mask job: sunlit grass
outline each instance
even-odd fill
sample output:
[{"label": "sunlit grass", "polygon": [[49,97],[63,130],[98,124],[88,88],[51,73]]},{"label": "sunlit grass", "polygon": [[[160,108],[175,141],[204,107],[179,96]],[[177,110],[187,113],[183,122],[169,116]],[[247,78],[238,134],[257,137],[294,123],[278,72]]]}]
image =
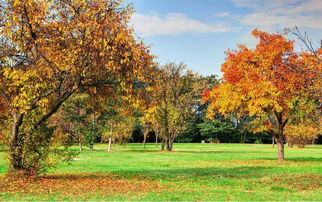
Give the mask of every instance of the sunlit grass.
[{"label": "sunlit grass", "polygon": [[[19,189],[14,189],[13,194],[0,187],[0,199],[5,200],[9,199],[18,200],[37,200],[41,199],[52,200],[75,200],[80,199],[97,200],[101,199],[106,200],[322,200],[322,146],[309,146],[303,149],[293,148],[286,148],[286,162],[277,162],[277,149],[269,145],[223,144],[175,144],[173,152],[162,152],[152,144],[148,144],[145,151],[141,144],[130,144],[123,148],[117,144],[114,148],[116,152],[106,152],[106,144],[95,145],[95,152],[86,151],[81,153],[70,165],[66,164],[60,166],[56,169],[50,171],[47,177],[37,182],[27,182],[30,191],[39,185],[46,187],[43,191],[33,192],[23,192]],[[0,172],[4,174],[6,167],[2,154],[0,160]],[[72,194],[65,194],[66,186],[60,186],[67,183]],[[101,186],[108,186],[111,181],[115,182],[111,189]],[[52,192],[46,192],[50,187],[52,182]],[[90,176],[97,176],[94,181]],[[40,185],[46,181],[46,185]],[[77,146],[72,149],[77,150]],[[83,183],[84,187],[79,185]]]}]

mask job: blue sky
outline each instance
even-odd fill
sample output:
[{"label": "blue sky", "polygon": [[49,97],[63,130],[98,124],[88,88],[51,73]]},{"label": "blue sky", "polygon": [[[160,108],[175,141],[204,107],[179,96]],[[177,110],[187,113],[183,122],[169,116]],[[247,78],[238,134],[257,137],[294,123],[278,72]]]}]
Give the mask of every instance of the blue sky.
[{"label": "blue sky", "polygon": [[252,47],[256,44],[256,40],[250,35],[250,31],[255,28],[270,32],[283,31],[285,27],[294,27],[296,24],[302,31],[307,31],[312,39],[317,45],[322,38],[322,0],[127,0],[133,3],[136,11],[131,21],[138,36],[142,38],[147,45],[151,45],[152,53],[158,56],[157,60],[160,64],[164,64],[168,62],[183,62],[191,69],[205,75],[216,74],[221,76],[220,67],[225,58],[224,50],[236,48],[236,44],[245,44]]}]

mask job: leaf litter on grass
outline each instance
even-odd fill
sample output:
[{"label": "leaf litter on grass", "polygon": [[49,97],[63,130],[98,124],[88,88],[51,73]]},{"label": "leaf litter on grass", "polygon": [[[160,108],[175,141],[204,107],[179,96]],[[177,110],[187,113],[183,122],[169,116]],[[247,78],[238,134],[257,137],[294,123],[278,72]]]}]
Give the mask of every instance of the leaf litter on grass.
[{"label": "leaf litter on grass", "polygon": [[137,195],[145,194],[151,191],[156,191],[162,188],[159,185],[146,179],[132,178],[134,179],[125,179],[113,174],[91,173],[82,173],[80,174],[53,174],[37,177],[22,178],[2,177],[0,180],[0,193],[8,193],[12,196],[37,195],[60,195],[72,198],[81,198],[85,199],[91,196],[91,195],[110,196],[121,194],[135,193]]}]

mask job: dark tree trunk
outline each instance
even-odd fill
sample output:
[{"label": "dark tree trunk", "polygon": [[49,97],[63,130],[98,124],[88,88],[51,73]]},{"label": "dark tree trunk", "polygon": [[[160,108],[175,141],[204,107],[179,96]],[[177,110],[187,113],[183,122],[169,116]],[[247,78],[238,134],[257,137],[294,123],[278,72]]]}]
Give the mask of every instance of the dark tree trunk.
[{"label": "dark tree trunk", "polygon": [[283,120],[283,113],[281,112],[276,112],[276,111],[274,112],[276,119],[275,121],[271,119],[270,119],[272,124],[277,130],[278,131],[276,135],[275,133],[276,142],[278,147],[278,159],[279,161],[283,161],[285,160],[284,153],[284,130],[286,123],[287,125],[288,119]]},{"label": "dark tree trunk", "polygon": [[81,152],[83,151],[82,144],[82,140],[80,128],[80,109],[76,109],[78,110],[77,113],[78,117],[76,118],[78,119],[77,126],[78,142],[79,142],[79,151]]},{"label": "dark tree trunk", "polygon": [[163,151],[165,148],[165,140],[166,139],[162,138],[161,150]]},{"label": "dark tree trunk", "polygon": [[166,150],[168,151],[172,151],[172,145],[168,143],[166,145]]},{"label": "dark tree trunk", "polygon": [[19,115],[15,114],[13,116],[14,121],[13,122],[10,140],[10,165],[12,170],[17,171],[24,170],[22,155],[23,152],[21,146],[23,144],[23,140],[22,139],[21,134],[19,134],[19,130],[23,120],[23,114]]},{"label": "dark tree trunk", "polygon": [[170,139],[169,138],[166,142],[166,147],[167,151],[172,151],[173,147],[173,141]]},{"label": "dark tree trunk", "polygon": [[93,108],[93,120],[91,121],[93,121],[92,125],[93,123],[93,127],[92,136],[90,138],[90,146],[89,144],[90,148],[90,151],[94,151],[94,143],[96,135],[97,129],[97,122],[95,112]]},{"label": "dark tree trunk", "polygon": [[89,146],[90,146],[90,151],[94,151],[94,145],[92,141]]}]

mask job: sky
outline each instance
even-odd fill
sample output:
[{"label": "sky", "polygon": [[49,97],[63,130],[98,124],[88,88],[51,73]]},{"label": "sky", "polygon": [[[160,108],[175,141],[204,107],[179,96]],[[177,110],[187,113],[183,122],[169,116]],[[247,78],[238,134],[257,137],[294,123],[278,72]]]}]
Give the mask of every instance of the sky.
[{"label": "sky", "polygon": [[[291,28],[296,26],[303,31],[307,31],[313,42],[318,46],[322,37],[322,0],[127,0],[134,5],[136,12],[132,17],[131,22],[138,37],[142,38],[147,45],[151,45],[152,54],[155,54],[159,63],[163,65],[169,62],[184,63],[191,69],[203,75],[208,75],[215,74],[221,76],[220,67],[225,59],[225,51],[229,49],[235,49],[237,44],[244,44],[250,47],[254,47],[257,43],[256,39],[251,36],[250,32],[256,28],[268,32],[278,32],[283,33],[285,28]],[[301,48],[300,42],[297,48]]]}]

